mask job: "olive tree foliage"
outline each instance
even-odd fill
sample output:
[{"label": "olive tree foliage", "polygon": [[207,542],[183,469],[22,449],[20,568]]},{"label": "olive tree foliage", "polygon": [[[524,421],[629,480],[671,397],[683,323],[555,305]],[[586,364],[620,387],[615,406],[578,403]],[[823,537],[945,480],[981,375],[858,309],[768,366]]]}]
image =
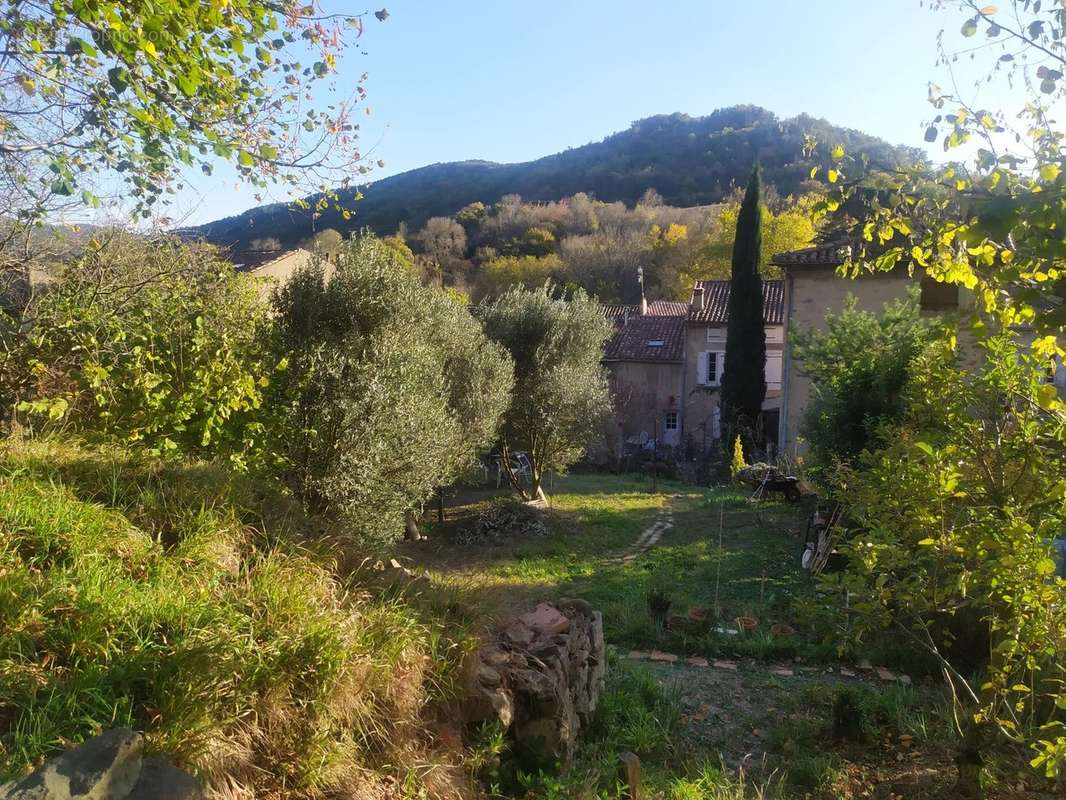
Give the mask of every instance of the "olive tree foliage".
[{"label": "olive tree foliage", "polygon": [[859,310],[855,296],[849,295],[839,313],[827,312],[823,328],[798,329],[790,332],[791,354],[800,372],[812,380],[812,397],[805,410],[801,425],[801,434],[809,445],[817,469],[825,474],[838,462],[851,462],[864,451],[878,448],[883,427],[897,423],[904,410],[903,389],[907,382],[910,364],[932,338],[933,326],[921,316],[916,293],[909,298],[885,304],[880,314]]},{"label": "olive tree foliage", "polygon": [[5,418],[35,428],[63,427],[115,436],[159,454],[190,452],[231,457],[241,465],[262,451],[264,433],[260,418],[263,391],[273,372],[261,345],[268,319],[251,278],[239,275],[210,247],[186,244],[174,238],[147,239],[117,232],[102,232],[88,242],[81,254],[30,295],[18,310],[0,315],[0,390]]},{"label": "olive tree foliage", "polygon": [[450,483],[494,441],[500,419],[510,398],[511,365],[505,350],[489,341],[467,309],[442,291],[422,286],[416,274],[398,260],[395,251],[367,233],[345,242],[332,266],[320,260],[296,273],[275,295],[276,353],[286,366],[271,395],[278,414],[274,429],[287,480],[311,512],[327,512],[343,518],[363,541],[374,544],[394,539],[404,531],[404,514],[425,501],[436,487]]},{"label": "olive tree foliage", "polygon": [[[953,693],[963,738],[959,761],[961,793],[976,793],[983,751],[998,737],[1033,748],[1033,764],[1052,776],[1061,772],[1066,754],[1066,659],[1066,610],[1062,603],[1066,582],[1055,574],[1052,541],[1066,530],[1066,415],[1046,408],[1043,364],[1032,355],[1020,355],[1020,342],[1006,334],[984,342],[978,367],[962,366],[953,335],[940,338],[912,361],[899,423],[885,430],[884,444],[840,471],[835,480],[847,503],[853,528],[839,548],[850,564],[844,572],[823,578],[823,588],[849,593],[848,633],[859,641],[882,629],[894,629],[937,660]],[[975,674],[953,643],[950,630],[984,628],[991,643],[984,669]]]},{"label": "olive tree foliage", "polygon": [[335,93],[333,79],[338,57],[363,30],[362,14],[322,14],[317,4],[290,0],[232,0],[212,3],[171,0],[3,0],[0,18],[0,192],[8,202],[6,210],[26,224],[72,200],[94,206],[107,191],[129,200],[136,216],[150,217],[155,203],[180,188],[182,170],[191,168],[210,173],[217,161],[228,162],[242,179],[257,187],[277,185],[305,193],[320,189],[323,208],[336,196],[327,186],[342,172],[350,176],[366,170],[358,148],[353,113],[366,92],[361,78],[350,94],[337,94],[333,104],[323,103],[319,85]]},{"label": "olive tree foliage", "polygon": [[600,363],[603,345],[611,330],[598,304],[579,289],[568,297],[557,294],[550,281],[537,289],[514,287],[495,299],[483,301],[475,310],[489,338],[506,348],[514,362],[514,388],[499,439],[503,465],[509,467],[511,454],[517,451],[527,452],[531,465],[530,486],[525,486],[507,469],[513,485],[526,498],[543,498],[542,482],[547,470],[562,472],[580,458],[601,429],[602,418],[610,412],[610,396],[606,375]]}]

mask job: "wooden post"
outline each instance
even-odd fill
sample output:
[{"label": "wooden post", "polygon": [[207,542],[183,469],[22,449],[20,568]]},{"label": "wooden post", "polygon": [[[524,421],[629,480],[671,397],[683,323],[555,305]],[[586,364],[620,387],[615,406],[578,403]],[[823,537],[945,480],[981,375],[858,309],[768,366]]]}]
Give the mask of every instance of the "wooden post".
[{"label": "wooden post", "polygon": [[439,486],[438,491],[438,505],[437,514],[439,523],[443,523],[445,520],[445,507],[444,488]]},{"label": "wooden post", "polygon": [[641,773],[641,766],[639,758],[633,752],[623,752],[620,756],[620,773],[619,778],[624,790],[624,797],[628,800],[643,800]]},{"label": "wooden post", "polygon": [[656,417],[653,424],[653,433],[654,431],[653,446],[652,475],[652,491],[653,493],[657,492],[657,449],[658,427],[658,418]]}]

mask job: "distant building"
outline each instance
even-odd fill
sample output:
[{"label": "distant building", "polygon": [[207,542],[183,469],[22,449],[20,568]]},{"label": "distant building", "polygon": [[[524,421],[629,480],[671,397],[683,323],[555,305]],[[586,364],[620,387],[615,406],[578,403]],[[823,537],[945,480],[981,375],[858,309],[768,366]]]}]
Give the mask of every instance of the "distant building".
[{"label": "distant building", "polygon": [[236,271],[259,279],[259,291],[261,296],[269,296],[277,286],[283,284],[299,269],[311,263],[314,257],[310,251],[300,248],[294,248],[286,250],[240,251],[230,253],[230,260]]},{"label": "distant building", "polygon": [[[620,445],[674,447],[695,454],[717,447],[721,435],[719,406],[722,371],[724,363],[730,282],[723,281],[697,281],[689,303],[660,301],[635,305],[604,305],[604,315],[614,323],[614,331],[605,348],[603,362],[608,371],[615,404],[615,424]],[[769,439],[775,443],[781,398],[783,332],[782,282],[764,280],[764,320],[767,340],[766,385],[763,424]]]}]

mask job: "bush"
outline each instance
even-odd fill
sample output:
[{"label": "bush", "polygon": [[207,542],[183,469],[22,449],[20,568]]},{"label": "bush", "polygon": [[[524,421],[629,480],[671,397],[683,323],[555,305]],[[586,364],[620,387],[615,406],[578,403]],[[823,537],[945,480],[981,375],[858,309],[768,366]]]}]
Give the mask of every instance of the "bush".
[{"label": "bush", "polygon": [[851,461],[865,449],[878,446],[878,434],[882,427],[897,422],[903,414],[902,393],[911,361],[932,338],[930,326],[920,315],[916,296],[886,304],[880,316],[859,310],[854,297],[849,295],[841,313],[825,315],[825,330],[796,330],[792,335],[793,354],[803,373],[813,380],[813,395],[801,423],[801,433],[810,446],[813,458],[823,474],[837,461]]},{"label": "bush", "polygon": [[19,776],[45,757],[106,727],[125,725],[144,731],[149,751],[165,753],[201,775],[212,789],[237,796],[322,797],[361,784],[373,798],[405,776],[389,765],[440,760],[421,746],[423,705],[448,684],[461,649],[454,646],[463,631],[421,617],[401,600],[371,600],[348,575],[334,569],[338,552],[297,547],[278,519],[299,519],[282,496],[203,462],[166,463],[54,442],[6,442],[0,450],[0,615],[0,778]]},{"label": "bush", "polygon": [[0,397],[6,410],[16,405],[26,422],[39,430],[60,427],[101,432],[141,444],[154,453],[223,453],[241,462],[261,448],[263,432],[259,417],[263,389],[272,372],[263,360],[264,310],[249,279],[238,275],[209,247],[191,246],[170,238],[152,240],[116,233],[91,241],[77,260],[59,273],[55,282],[30,302],[21,322],[1,332],[4,346],[0,351]]}]

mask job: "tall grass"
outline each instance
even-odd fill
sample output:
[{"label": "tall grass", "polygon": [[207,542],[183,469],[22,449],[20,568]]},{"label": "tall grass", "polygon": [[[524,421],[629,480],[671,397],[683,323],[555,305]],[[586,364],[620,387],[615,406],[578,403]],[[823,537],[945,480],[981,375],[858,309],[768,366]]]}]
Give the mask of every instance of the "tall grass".
[{"label": "tall grass", "polygon": [[0,777],[22,775],[52,753],[108,727],[127,725],[145,732],[147,745],[200,774],[219,796],[377,797],[409,778],[407,766],[420,764],[455,773],[455,754],[433,753],[423,729],[429,706],[449,690],[464,647],[463,629],[414,607],[403,596],[372,593],[345,565],[351,557],[315,538],[300,544],[301,518],[282,494],[205,463],[162,464],[119,452],[57,441],[10,441],[0,444]]}]

